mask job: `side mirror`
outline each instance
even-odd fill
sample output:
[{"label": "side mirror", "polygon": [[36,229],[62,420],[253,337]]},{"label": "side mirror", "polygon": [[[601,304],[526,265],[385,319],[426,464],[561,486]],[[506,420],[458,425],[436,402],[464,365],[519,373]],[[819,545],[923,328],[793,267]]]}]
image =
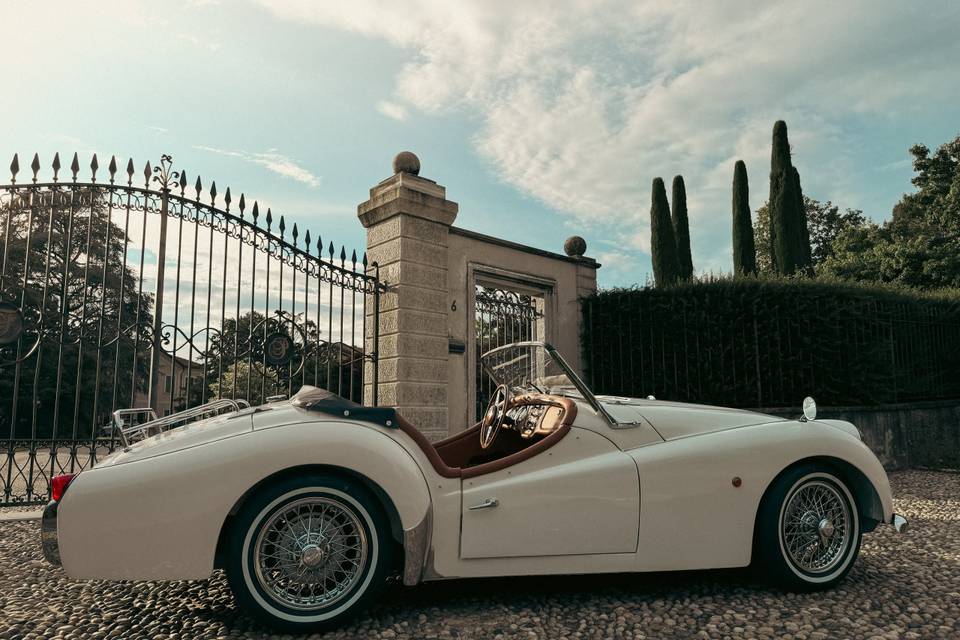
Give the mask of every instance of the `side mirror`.
[{"label": "side mirror", "polygon": [[812,397],[805,397],[802,404],[803,416],[802,421],[806,421],[815,420],[817,415],[817,406],[815,401]]}]

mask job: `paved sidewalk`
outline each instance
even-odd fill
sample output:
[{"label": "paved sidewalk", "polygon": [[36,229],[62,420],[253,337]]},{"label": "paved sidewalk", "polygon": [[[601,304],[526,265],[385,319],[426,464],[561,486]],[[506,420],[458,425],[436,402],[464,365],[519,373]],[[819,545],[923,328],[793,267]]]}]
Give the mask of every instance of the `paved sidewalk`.
[{"label": "paved sidewalk", "polygon": [[42,508],[31,509],[3,508],[0,511],[0,523],[17,521],[32,520],[37,520],[41,518],[42,514]]},{"label": "paved sidewalk", "polygon": [[[551,639],[703,639],[779,638],[791,640],[960,638],[960,474],[912,471],[892,474],[896,511],[910,519],[911,529],[899,537],[887,525],[864,537],[861,556],[845,582],[831,591],[809,594],[787,594],[774,589],[740,571],[450,581],[396,589],[346,627],[317,638]],[[290,637],[273,636],[238,612],[221,572],[209,580],[167,583],[73,582],[43,560],[39,548],[39,523],[35,521],[0,522],[0,638],[108,638],[173,640]]]}]

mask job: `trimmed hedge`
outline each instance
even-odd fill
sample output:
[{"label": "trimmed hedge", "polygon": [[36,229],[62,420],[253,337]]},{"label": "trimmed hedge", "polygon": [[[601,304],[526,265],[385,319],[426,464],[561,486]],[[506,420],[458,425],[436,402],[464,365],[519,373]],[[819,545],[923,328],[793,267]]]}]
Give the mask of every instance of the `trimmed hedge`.
[{"label": "trimmed hedge", "polygon": [[585,375],[596,393],[675,400],[744,407],[796,407],[807,394],[825,406],[870,405],[932,399],[960,398],[960,292],[930,294],[827,280],[746,277],[709,279],[663,288],[612,289],[583,300],[584,317],[582,343]]}]

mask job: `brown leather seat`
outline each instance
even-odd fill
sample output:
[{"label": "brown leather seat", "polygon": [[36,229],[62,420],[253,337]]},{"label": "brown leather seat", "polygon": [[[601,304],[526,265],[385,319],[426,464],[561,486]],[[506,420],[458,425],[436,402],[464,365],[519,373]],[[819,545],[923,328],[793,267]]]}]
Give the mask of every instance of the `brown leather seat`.
[{"label": "brown leather seat", "polygon": [[436,471],[443,477],[453,478],[461,476],[461,469],[447,466],[435,447],[420,431],[397,413],[398,425],[400,430],[407,434],[420,448],[424,453]]},{"label": "brown leather seat", "polygon": [[[397,413],[398,427],[411,438],[424,453],[431,465],[440,476],[448,478],[462,477],[469,478],[504,469],[532,457],[556,444],[568,433],[577,415],[576,403],[566,398],[558,398],[554,401],[564,409],[562,422],[553,432],[539,439],[524,439],[514,430],[502,430],[490,450],[481,450],[479,444],[480,422],[462,432],[432,444],[419,430]],[[483,451],[488,455],[500,455],[497,459],[471,465],[471,460]]]}]

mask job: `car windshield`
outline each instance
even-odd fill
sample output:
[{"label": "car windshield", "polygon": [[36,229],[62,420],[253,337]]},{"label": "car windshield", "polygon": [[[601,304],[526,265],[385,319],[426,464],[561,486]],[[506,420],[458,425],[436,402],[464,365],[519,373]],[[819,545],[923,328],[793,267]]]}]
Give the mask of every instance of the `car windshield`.
[{"label": "car windshield", "polygon": [[484,369],[495,384],[505,384],[511,391],[519,393],[531,392],[548,393],[558,395],[577,394],[578,388],[570,376],[566,364],[555,350],[542,343],[527,342],[512,344],[489,351],[482,356],[481,361]]},{"label": "car windshield", "polygon": [[483,372],[494,385],[504,384],[514,393],[526,393],[535,392],[572,397],[584,400],[613,427],[617,425],[590,390],[570,367],[557,350],[548,344],[537,342],[520,342],[493,349],[482,355],[480,359]]}]

